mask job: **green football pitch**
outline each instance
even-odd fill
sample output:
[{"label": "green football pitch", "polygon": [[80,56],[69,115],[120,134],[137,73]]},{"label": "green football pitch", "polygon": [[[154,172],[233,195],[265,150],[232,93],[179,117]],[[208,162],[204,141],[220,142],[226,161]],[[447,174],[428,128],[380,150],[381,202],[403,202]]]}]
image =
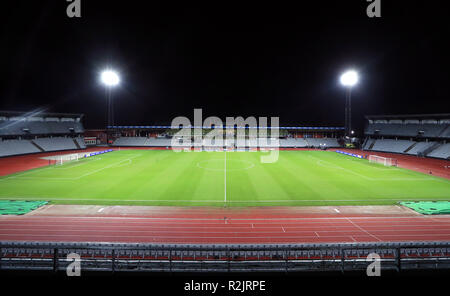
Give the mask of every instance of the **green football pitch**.
[{"label": "green football pitch", "polygon": [[0,199],[31,200],[44,200],[60,204],[139,205],[216,206],[281,206],[304,205],[361,205],[394,204],[400,201],[425,200],[450,200],[450,180],[395,167],[388,167],[329,151],[280,151],[278,161],[274,163],[261,163],[260,158],[265,152],[174,152],[170,150],[123,150],[104,154],[60,165],[54,165],[11,175],[0,178]]}]

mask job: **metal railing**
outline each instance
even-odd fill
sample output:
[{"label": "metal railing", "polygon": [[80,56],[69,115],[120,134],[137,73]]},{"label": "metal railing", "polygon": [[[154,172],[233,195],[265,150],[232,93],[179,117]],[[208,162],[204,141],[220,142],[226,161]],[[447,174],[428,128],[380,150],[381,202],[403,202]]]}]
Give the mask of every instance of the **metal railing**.
[{"label": "metal railing", "polygon": [[382,270],[444,269],[450,269],[450,242],[368,243],[331,244],[253,245],[188,245],[166,244],[123,244],[101,243],[47,243],[25,242],[0,242],[0,270],[35,270],[64,271],[73,260],[68,260],[67,255],[74,253],[79,255],[82,271],[133,272],[291,272],[314,271],[348,271],[365,270],[372,261],[366,260],[369,254],[374,253],[379,256]]}]

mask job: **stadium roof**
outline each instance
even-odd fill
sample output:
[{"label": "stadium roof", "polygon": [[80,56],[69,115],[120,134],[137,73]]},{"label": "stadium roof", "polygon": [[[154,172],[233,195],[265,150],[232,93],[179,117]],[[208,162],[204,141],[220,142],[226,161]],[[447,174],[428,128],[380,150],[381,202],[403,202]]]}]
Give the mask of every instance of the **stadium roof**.
[{"label": "stadium roof", "polygon": [[28,112],[14,111],[1,111],[0,109],[0,116],[7,117],[41,117],[45,118],[47,117],[68,118],[81,118],[85,115],[84,114],[76,113],[54,113],[39,111],[40,110]]},{"label": "stadium roof", "polygon": [[[176,126],[108,126],[108,129],[177,129],[180,127]],[[343,130],[346,128],[342,127],[278,127],[279,129],[296,130]],[[212,127],[208,126],[185,126],[185,128],[198,128],[209,129]],[[235,128],[232,126],[220,126],[222,127],[216,126],[219,128]],[[248,127],[236,127],[239,128],[250,128]],[[268,127],[266,128],[270,129],[273,127]],[[258,128],[256,127],[249,127],[252,128]]]},{"label": "stadium roof", "polygon": [[441,113],[437,114],[413,114],[393,115],[366,115],[365,118],[369,120],[372,119],[449,119],[450,117],[450,113]]}]

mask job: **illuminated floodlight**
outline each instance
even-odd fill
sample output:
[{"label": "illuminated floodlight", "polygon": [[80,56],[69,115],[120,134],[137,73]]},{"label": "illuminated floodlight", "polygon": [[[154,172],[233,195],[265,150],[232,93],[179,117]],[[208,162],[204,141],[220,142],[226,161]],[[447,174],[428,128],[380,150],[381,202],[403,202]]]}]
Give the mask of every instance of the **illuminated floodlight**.
[{"label": "illuminated floodlight", "polygon": [[341,75],[340,80],[340,81],[342,85],[347,87],[351,87],[357,84],[358,80],[358,74],[357,72],[353,70],[349,70]]},{"label": "illuminated floodlight", "polygon": [[115,72],[110,70],[106,70],[101,73],[101,82],[107,86],[115,86],[119,84],[120,80],[118,74]]}]

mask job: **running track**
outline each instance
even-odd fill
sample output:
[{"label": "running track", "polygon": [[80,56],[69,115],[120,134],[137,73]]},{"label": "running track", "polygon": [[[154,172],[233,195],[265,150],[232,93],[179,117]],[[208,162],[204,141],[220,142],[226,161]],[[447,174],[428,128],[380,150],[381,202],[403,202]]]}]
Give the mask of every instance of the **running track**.
[{"label": "running track", "polygon": [[442,216],[422,216],[418,215],[404,216],[363,216],[353,215],[349,216],[337,215],[300,216],[283,218],[279,217],[234,216],[230,218],[218,217],[195,218],[191,217],[116,217],[100,216],[96,217],[66,216],[41,216],[0,216],[0,241],[31,241],[92,242],[153,243],[240,243],[321,243],[344,242],[417,241],[450,241],[450,215]]}]

